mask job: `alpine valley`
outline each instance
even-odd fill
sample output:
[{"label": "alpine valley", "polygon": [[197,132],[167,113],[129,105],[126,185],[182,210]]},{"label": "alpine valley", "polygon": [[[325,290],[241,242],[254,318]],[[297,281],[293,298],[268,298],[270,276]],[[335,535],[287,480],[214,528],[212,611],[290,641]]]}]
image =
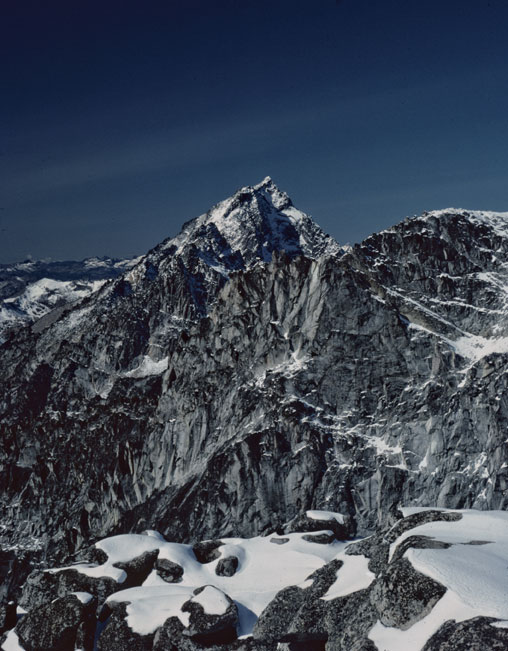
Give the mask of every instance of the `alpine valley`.
[{"label": "alpine valley", "polygon": [[267,178],[258,185],[245,187],[139,258],[123,261],[93,259],[82,263],[31,263],[0,268],[1,309],[0,386],[0,627],[3,651],[117,651],[274,650],[309,651],[470,651],[508,648],[508,214],[454,209],[429,212],[371,236],[354,247],[341,247]]}]

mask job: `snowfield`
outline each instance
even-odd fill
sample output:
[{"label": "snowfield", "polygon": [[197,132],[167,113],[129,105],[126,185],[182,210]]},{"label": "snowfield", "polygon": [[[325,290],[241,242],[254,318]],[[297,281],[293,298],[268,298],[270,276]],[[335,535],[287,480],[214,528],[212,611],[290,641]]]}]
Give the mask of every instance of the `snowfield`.
[{"label": "snowfield", "polygon": [[[249,635],[258,616],[279,591],[288,586],[303,583],[310,574],[341,554],[348,543],[338,541],[325,545],[305,541],[301,532],[284,536],[288,541],[282,544],[276,544],[271,540],[281,538],[277,535],[247,539],[233,538],[221,538],[224,544],[218,548],[220,555],[216,560],[203,564],[198,562],[190,545],[164,542],[152,537],[132,534],[113,537],[100,542],[96,545],[108,554],[108,563],[100,567],[105,576],[112,576],[115,570],[113,564],[127,561],[148,551],[159,549],[159,557],[179,564],[184,570],[182,582],[169,585],[153,570],[142,586],[115,593],[108,598],[108,602],[130,602],[128,609],[128,623],[134,631],[145,634],[156,630],[171,614],[178,617],[184,625],[188,625],[188,614],[181,611],[181,605],[193,595],[193,590],[202,586],[213,586],[231,597],[239,608],[240,627],[238,632],[240,636]],[[240,560],[236,573],[231,577],[218,576],[215,571],[220,559],[235,556]],[[206,593],[206,611],[210,613],[222,608],[221,591],[210,592]],[[72,566],[79,571],[90,573],[88,566]],[[360,557],[347,557],[354,564]],[[204,599],[202,592],[198,597]]]},{"label": "snowfield", "polygon": [[[189,604],[198,604],[206,617],[225,616],[234,602],[238,616],[236,630],[238,637],[250,637],[262,613],[267,612],[288,587],[295,586],[301,595],[315,589],[316,571],[334,561],[334,570],[324,589],[315,593],[314,599],[322,602],[324,608],[333,609],[355,594],[363,595],[382,616],[363,632],[381,651],[419,651],[447,621],[461,622],[479,617],[495,618],[490,624],[495,631],[508,629],[508,513],[500,511],[447,510],[410,507],[402,509],[405,520],[399,520],[378,544],[384,545],[387,563],[381,570],[370,565],[371,552],[364,546],[376,538],[341,541],[335,539],[331,530],[319,530],[322,539],[317,543],[314,525],[344,522],[344,516],[336,512],[313,510],[305,512],[312,531],[245,539],[232,537],[210,542],[213,555],[197,559],[197,548],[186,544],[168,542],[156,531],[110,537],[96,543],[96,547],[107,555],[107,561],[100,565],[85,563],[47,570],[52,575],[72,569],[90,578],[107,577],[121,585],[129,575],[117,564],[126,564],[156,551],[158,560],[181,569],[181,577],[165,580],[155,565],[141,585],[118,590],[105,599],[111,613],[118,605],[125,604],[126,622],[132,633],[143,636],[153,635],[170,618],[176,618],[187,630],[192,624]],[[383,606],[372,602],[370,591],[401,559],[409,562],[417,582],[422,575],[440,584],[443,594],[427,607],[419,603],[420,613],[409,627],[382,624]],[[230,558],[236,559],[236,568],[231,576],[222,575],[216,568]],[[10,632],[2,648],[6,651],[21,648],[15,632]],[[414,540],[435,541],[441,547],[420,548],[419,544],[406,545]],[[93,598],[88,592],[73,592],[84,605]]]}]

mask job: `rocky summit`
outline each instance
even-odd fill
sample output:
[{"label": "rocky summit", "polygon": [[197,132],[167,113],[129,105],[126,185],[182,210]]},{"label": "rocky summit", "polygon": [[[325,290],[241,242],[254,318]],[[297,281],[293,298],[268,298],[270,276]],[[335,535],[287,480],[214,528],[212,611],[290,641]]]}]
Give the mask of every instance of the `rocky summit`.
[{"label": "rocky summit", "polygon": [[[131,649],[260,648],[365,650],[506,648],[507,604],[492,587],[497,606],[481,610],[464,596],[475,584],[451,584],[445,570],[428,570],[440,553],[446,567],[455,556],[447,549],[466,549],[472,564],[494,542],[503,550],[508,484],[508,376],[508,214],[450,209],[425,213],[374,235],[354,247],[340,247],[267,178],[258,185],[244,187],[137,260],[120,263],[80,295],[72,291],[31,310],[30,301],[52,285],[41,276],[10,289],[1,310],[18,300],[26,316],[12,325],[0,348],[0,479],[2,596],[8,639],[2,648],[43,649]],[[263,560],[280,552],[289,564],[307,554],[316,559],[297,576],[288,571],[269,600],[244,603],[230,584],[245,566],[246,542],[261,536]],[[120,591],[165,584],[181,582],[181,593],[164,593],[167,604],[152,621],[138,593],[112,599]],[[65,621],[48,632],[43,647],[33,639],[41,621]],[[471,535],[447,536],[455,519],[472,525]],[[12,600],[30,610],[12,632]],[[350,591],[324,598],[341,574]],[[221,581],[213,581],[192,563],[213,564]],[[121,554],[107,542],[131,533]],[[79,559],[79,569],[43,572],[43,568],[67,566]],[[417,525],[422,528],[403,541],[398,536]],[[458,608],[450,595],[465,601],[470,610]],[[338,541],[364,539],[339,550]],[[183,561],[183,542],[193,547]],[[103,622],[96,629],[98,608]]]}]

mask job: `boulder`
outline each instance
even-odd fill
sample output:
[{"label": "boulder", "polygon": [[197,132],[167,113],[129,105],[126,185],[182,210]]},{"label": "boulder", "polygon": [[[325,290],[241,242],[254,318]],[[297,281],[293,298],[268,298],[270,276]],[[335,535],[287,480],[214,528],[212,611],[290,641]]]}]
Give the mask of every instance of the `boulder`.
[{"label": "boulder", "polygon": [[335,540],[335,534],[332,532],[324,531],[314,535],[305,535],[301,538],[306,541],[315,543],[320,544],[329,544]]},{"label": "boulder", "polygon": [[95,612],[97,605],[97,600],[90,595],[82,593],[77,595],[71,594],[44,605],[35,607],[21,619],[16,626],[15,631],[23,648],[29,651],[72,651],[79,648],[85,651],[92,651],[96,624]]},{"label": "boulder", "polygon": [[358,591],[346,596],[329,601],[324,622],[324,626],[328,633],[328,648],[337,651],[375,651],[376,647],[367,637],[368,633],[378,618],[378,613],[369,600],[370,588]]},{"label": "boulder", "polygon": [[346,555],[365,555],[369,560],[368,568],[377,575],[377,574],[384,570],[388,562],[390,545],[386,542],[382,533],[378,533],[362,540],[354,543],[347,546],[345,551]]},{"label": "boulder", "polygon": [[453,522],[462,519],[461,513],[447,512],[433,509],[420,511],[403,518],[399,520],[384,534],[385,541],[391,544],[400,536],[407,531],[416,527],[430,522],[441,521]]},{"label": "boulder", "polygon": [[114,566],[125,571],[128,576],[122,584],[122,589],[125,589],[136,586],[141,586],[153,569],[157,559],[159,551],[157,550],[152,551],[148,551],[139,556],[134,558],[127,562],[119,562],[114,564]]},{"label": "boulder", "polygon": [[346,540],[352,537],[355,531],[355,525],[352,519],[347,516],[343,516],[343,523],[339,522],[335,517],[327,517],[324,515],[319,519],[309,517],[306,513],[298,515],[285,525],[283,533],[286,534],[298,532],[310,533],[314,532],[331,531],[336,539],[341,540]]},{"label": "boulder", "polygon": [[205,564],[217,559],[220,557],[220,553],[217,548],[225,544],[220,540],[209,540],[195,543],[192,548],[198,562]]},{"label": "boulder", "polygon": [[[45,603],[53,599],[64,596],[72,592],[88,592],[97,597],[99,605],[103,604],[108,596],[119,590],[141,585],[153,569],[158,553],[158,549],[143,554],[126,562],[115,563],[114,567],[124,570],[127,576],[124,581],[120,583],[108,576],[95,577],[87,575],[72,567],[56,571],[48,570],[44,571],[34,570],[28,577],[24,585],[20,603],[23,608],[30,610],[34,607]],[[98,553],[97,558],[103,558],[103,553]]]},{"label": "boulder", "polygon": [[290,643],[290,648],[300,648],[298,645],[308,645],[301,648],[320,648],[328,639],[328,634],[325,624],[325,619],[329,603],[320,599],[336,580],[338,571],[344,564],[339,560],[334,560],[312,573],[308,578],[313,583],[307,588],[300,588],[296,586],[292,586],[279,592],[261,614],[254,628],[253,633],[254,638],[269,642],[285,642]]},{"label": "boulder", "polygon": [[508,629],[497,627],[495,618],[477,617],[458,623],[453,620],[445,622],[433,636],[426,643],[422,651],[506,651],[508,647]]},{"label": "boulder", "polygon": [[105,626],[99,636],[97,644],[98,651],[152,651],[154,637],[154,633],[143,635],[139,634],[131,629],[127,622],[126,614],[127,604],[123,603],[115,605]]},{"label": "boulder", "polygon": [[207,585],[194,590],[194,596],[183,604],[181,610],[190,613],[189,625],[183,633],[195,641],[207,645],[218,645],[231,643],[237,639],[238,613],[237,607],[230,597],[217,588]]},{"label": "boulder", "polygon": [[233,576],[236,572],[239,564],[239,559],[235,556],[228,556],[219,560],[216,567],[215,572],[218,576],[222,576],[229,577]]},{"label": "boulder", "polygon": [[402,558],[391,563],[382,575],[378,577],[370,592],[370,602],[378,610],[380,622],[386,626],[393,626],[405,630],[427,615],[440,598],[445,594],[446,588],[439,583],[415,570],[407,559]]},{"label": "boulder", "polygon": [[422,549],[446,549],[452,546],[451,544],[437,540],[428,536],[418,535],[410,536],[405,539],[396,547],[391,560],[393,562],[403,557],[406,551],[411,548]]},{"label": "boulder", "polygon": [[245,639],[237,640],[224,644],[218,644],[206,645],[195,640],[185,635],[185,628],[181,622],[177,617],[169,617],[163,625],[159,628],[155,634],[152,651],[258,651],[276,651],[276,644],[269,645],[250,637]]},{"label": "boulder", "polygon": [[122,589],[123,585],[110,577],[91,577],[81,573],[77,569],[69,568],[57,572],[34,570],[28,577],[23,587],[22,595],[19,603],[24,608],[29,611],[54,599],[64,597],[72,592],[87,592],[97,597],[98,603],[102,604],[110,594]]},{"label": "boulder", "polygon": [[155,563],[155,570],[158,576],[166,582],[171,583],[176,583],[181,582],[184,571],[182,567],[178,564],[167,559],[163,559],[159,558]]},{"label": "boulder", "polygon": [[266,607],[261,614],[253,628],[253,638],[267,643],[275,643],[281,641],[284,637],[295,615],[305,602],[305,590],[296,586],[291,586],[278,592],[274,598]]}]

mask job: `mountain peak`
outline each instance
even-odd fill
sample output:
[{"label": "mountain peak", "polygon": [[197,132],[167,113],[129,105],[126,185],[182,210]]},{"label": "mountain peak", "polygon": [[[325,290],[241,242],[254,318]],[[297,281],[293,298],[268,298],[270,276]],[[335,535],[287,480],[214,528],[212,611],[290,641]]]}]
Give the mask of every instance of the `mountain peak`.
[{"label": "mountain peak", "polygon": [[262,189],[262,188],[274,185],[272,178],[270,176],[266,176],[260,183],[253,187],[256,189]]},{"label": "mountain peak", "polygon": [[287,193],[284,192],[279,189],[270,176],[267,176],[259,183],[253,186],[246,186],[239,189],[232,198],[236,198],[243,201],[248,200],[254,196],[262,196],[278,210],[282,210],[293,205],[291,200]]},{"label": "mountain peak", "polygon": [[218,203],[206,213],[186,223],[179,235],[163,244],[164,249],[171,248],[175,254],[183,255],[191,248],[204,261],[227,275],[229,271],[248,267],[260,261],[269,262],[274,252],[283,252],[290,257],[301,255],[316,258],[324,254],[340,254],[341,250],[336,241],[328,235],[309,217],[294,207],[289,196],[275,185],[272,178],[268,176],[255,186],[243,186],[233,196]]}]

